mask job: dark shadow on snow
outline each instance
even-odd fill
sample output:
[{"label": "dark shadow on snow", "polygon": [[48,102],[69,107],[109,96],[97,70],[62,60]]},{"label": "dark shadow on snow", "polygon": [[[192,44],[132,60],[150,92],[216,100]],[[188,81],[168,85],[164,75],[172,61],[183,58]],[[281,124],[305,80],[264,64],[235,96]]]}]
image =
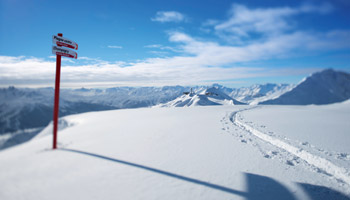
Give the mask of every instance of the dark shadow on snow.
[{"label": "dark shadow on snow", "polygon": [[[240,191],[230,188],[188,177],[154,168],[142,165],[121,160],[92,153],[77,150],[61,148],[59,150],[77,153],[90,156],[134,167],[149,171],[181,180],[189,182],[210,188],[218,190],[240,196],[244,197],[248,200],[271,200],[275,199],[292,200],[296,200],[295,196],[284,186],[280,183],[271,178],[264,176],[249,173],[245,173],[246,179],[247,188],[247,192]],[[304,183],[298,183],[308,195],[311,200],[328,199],[350,200],[350,199],[343,194],[337,191],[321,186],[312,185]]]},{"label": "dark shadow on snow", "polygon": [[247,194],[246,199],[249,200],[274,200],[272,199],[294,200],[296,199],[292,193],[284,186],[278,182],[271,178],[254,174],[246,173],[246,182]]},{"label": "dark shadow on snow", "polygon": [[234,194],[239,195],[244,197],[245,193],[233,189],[218,185],[203,181],[187,177],[169,172],[149,167],[142,165],[129,162],[104,156],[86,152],[81,151],[77,150],[68,149],[60,148],[59,150],[67,151],[77,153],[83,154],[103,159],[131,166],[139,168],[156,173],[164,175],[178,179],[204,186],[215,189]]},{"label": "dark shadow on snow", "polygon": [[350,200],[350,197],[347,196],[339,192],[323,186],[320,186],[303,183],[298,183],[298,184],[307,194],[310,199],[311,200]]}]

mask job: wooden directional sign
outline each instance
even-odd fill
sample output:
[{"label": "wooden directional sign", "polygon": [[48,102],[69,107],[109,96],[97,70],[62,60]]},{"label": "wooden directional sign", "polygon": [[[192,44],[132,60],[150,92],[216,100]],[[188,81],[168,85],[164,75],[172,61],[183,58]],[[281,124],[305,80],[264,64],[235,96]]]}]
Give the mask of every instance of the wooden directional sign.
[{"label": "wooden directional sign", "polygon": [[78,48],[78,44],[69,39],[54,35],[53,36],[53,43],[59,46],[62,46],[70,48],[77,50]]},{"label": "wooden directional sign", "polygon": [[71,58],[73,58],[77,59],[77,53],[71,50],[61,47],[53,46],[52,49],[52,53],[56,55],[63,56]]}]

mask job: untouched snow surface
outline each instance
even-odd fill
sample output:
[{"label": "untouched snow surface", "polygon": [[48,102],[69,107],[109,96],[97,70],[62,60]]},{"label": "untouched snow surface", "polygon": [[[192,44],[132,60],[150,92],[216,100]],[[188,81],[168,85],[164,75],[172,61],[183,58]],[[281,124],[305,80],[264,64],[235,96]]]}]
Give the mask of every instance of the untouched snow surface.
[{"label": "untouched snow surface", "polygon": [[[274,111],[273,107],[231,106],[205,106],[207,107],[173,108],[149,108],[94,112],[67,116],[61,119],[62,126],[59,132],[59,149],[51,150],[52,139],[50,126],[43,130],[34,140],[0,152],[0,199],[249,199],[270,199],[307,199],[311,200],[322,199],[349,199],[350,187],[344,180],[319,168],[317,163],[311,163],[270,142],[259,137],[241,125],[237,125],[237,119],[243,124],[247,124],[255,129],[258,123],[247,121],[249,117],[256,117],[256,121],[262,120],[253,112]],[[281,140],[277,135],[260,131],[270,137]],[[280,107],[291,113],[295,111],[289,107]],[[307,123],[303,127],[313,128],[314,123]],[[330,105],[327,109],[337,109],[337,105]],[[316,112],[311,106],[303,109]],[[291,142],[290,145],[300,150],[300,147]],[[329,162],[337,166],[342,163],[333,163],[331,159]],[[318,156],[312,152],[308,152],[313,156]],[[336,116],[341,120],[343,116]]]}]

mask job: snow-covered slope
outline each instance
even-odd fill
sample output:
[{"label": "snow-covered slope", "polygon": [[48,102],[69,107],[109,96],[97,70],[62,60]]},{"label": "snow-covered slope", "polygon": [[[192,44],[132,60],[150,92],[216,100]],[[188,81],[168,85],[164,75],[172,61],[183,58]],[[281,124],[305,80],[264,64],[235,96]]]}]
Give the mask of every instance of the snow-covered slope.
[{"label": "snow-covered slope", "polygon": [[[242,112],[238,114],[237,118],[239,122],[244,124],[245,128],[250,129],[252,133],[262,137],[261,138],[282,148],[307,161],[326,173],[331,174],[344,181],[350,183],[350,147],[347,142],[350,141],[350,133],[349,135],[350,125],[347,121],[350,117],[350,112],[349,101],[345,102],[327,105],[293,106],[269,106],[259,107]],[[288,162],[292,165],[299,164],[298,160],[293,159]]]},{"label": "snow-covered slope", "polygon": [[340,72],[329,69],[319,72],[315,73],[305,79],[299,84],[295,88],[288,92],[275,99],[262,102],[259,104],[267,104],[290,105],[326,104],[344,101],[350,98],[350,74],[344,72]]},{"label": "snow-covered slope", "polygon": [[[297,200],[349,199],[349,182],[344,182],[335,175],[318,167],[318,163],[309,163],[308,157],[304,160],[281,148],[261,139],[245,129],[235,124],[236,113],[253,108],[248,106],[200,106],[188,108],[149,108],[96,112],[67,116],[62,119],[65,128],[58,132],[59,149],[51,151],[52,139],[45,131],[51,132],[49,128],[29,142],[0,152],[0,199],[16,199],[127,199],[254,199],[267,200],[276,199]],[[250,124],[245,120],[241,120],[245,123]]]},{"label": "snow-covered slope", "polygon": [[238,101],[230,97],[226,94],[219,88],[217,87],[211,87],[209,88],[203,89],[198,91],[198,92],[193,93],[185,94],[179,97],[174,100],[167,103],[158,105],[157,107],[184,107],[199,106],[220,105],[244,105],[244,103]]}]

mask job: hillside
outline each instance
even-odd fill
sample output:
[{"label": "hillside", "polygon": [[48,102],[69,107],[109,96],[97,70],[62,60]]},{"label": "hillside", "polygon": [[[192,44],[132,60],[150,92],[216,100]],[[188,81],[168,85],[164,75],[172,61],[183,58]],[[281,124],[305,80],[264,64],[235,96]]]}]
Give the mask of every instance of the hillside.
[{"label": "hillside", "polygon": [[[48,127],[31,141],[0,152],[0,178],[1,182],[0,195],[1,199],[114,199],[240,199],[259,200],[281,199],[294,200],[335,199],[346,200],[349,193],[348,176],[344,175],[336,167],[324,168],[323,161],[312,162],[312,158],[318,158],[317,153],[303,159],[288,152],[289,148],[277,147],[282,141],[271,143],[256,136],[252,132],[237,125],[238,122],[250,124],[245,118],[241,120],[237,114],[253,108],[248,106],[200,106],[188,108],[149,108],[95,112],[67,116],[61,119],[62,123],[58,138],[59,149],[51,150],[52,141],[51,132],[52,127]],[[308,130],[312,131],[314,127],[310,126]],[[337,115],[331,117],[336,119]]]},{"label": "hillside", "polygon": [[315,73],[306,78],[293,89],[286,93],[275,99],[265,101],[258,104],[262,104],[285,105],[303,105],[314,104],[318,105],[335,103],[344,101],[350,98],[350,74],[345,72],[335,71],[330,69]]}]

